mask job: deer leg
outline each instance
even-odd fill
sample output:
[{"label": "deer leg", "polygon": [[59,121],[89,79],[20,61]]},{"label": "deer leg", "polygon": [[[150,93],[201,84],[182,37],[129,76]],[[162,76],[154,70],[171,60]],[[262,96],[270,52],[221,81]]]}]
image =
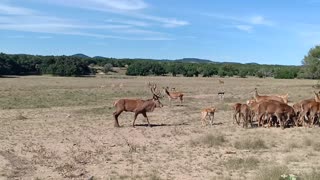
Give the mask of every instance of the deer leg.
[{"label": "deer leg", "polygon": [[240,116],[239,120],[239,124],[241,124],[241,118],[243,122],[242,121],[242,126],[244,129],[245,121],[245,117],[243,113],[240,113],[239,116]]},{"label": "deer leg", "polygon": [[135,122],[138,115],[138,113],[134,113],[136,114],[134,116],[133,127],[135,127]]},{"label": "deer leg", "polygon": [[257,119],[258,123],[258,127],[261,126],[261,122],[262,116],[265,114],[260,113],[262,114],[259,114],[257,118],[259,119]]},{"label": "deer leg", "polygon": [[114,127],[120,127],[119,124],[118,120],[118,116],[123,112],[121,111],[118,112],[118,111],[114,112],[113,115],[115,120]]},{"label": "deer leg", "polygon": [[205,112],[202,112],[201,122],[202,126],[204,126],[205,120],[205,119],[207,115]]},{"label": "deer leg", "polygon": [[212,113],[210,117],[210,121],[211,127],[213,125],[214,113]]},{"label": "deer leg", "polygon": [[[233,120],[234,118],[233,125],[235,121],[239,126],[238,118],[240,118],[239,116],[237,119],[238,112],[234,112],[234,115]],[[239,115],[240,117],[240,114]]]},{"label": "deer leg", "polygon": [[299,120],[303,127],[304,126],[305,127],[306,126],[305,117],[306,112],[303,111],[300,116],[299,119]]},{"label": "deer leg", "polygon": [[276,116],[279,122],[281,129],[284,129],[284,123],[282,117],[284,115],[276,114]]},{"label": "deer leg", "polygon": [[144,114],[142,115],[146,118],[148,125],[148,127],[152,127],[151,126],[148,119],[146,112],[141,113]]}]

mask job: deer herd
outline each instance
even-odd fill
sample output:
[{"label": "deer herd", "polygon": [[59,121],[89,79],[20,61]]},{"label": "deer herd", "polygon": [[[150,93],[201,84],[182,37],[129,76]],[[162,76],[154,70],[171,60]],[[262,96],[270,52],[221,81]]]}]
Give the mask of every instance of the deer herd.
[{"label": "deer herd", "polygon": [[[257,88],[252,91],[253,95],[253,98],[246,101],[246,103],[236,103],[232,106],[233,112],[233,124],[242,125],[242,127],[247,128],[250,124],[250,127],[258,126],[269,127],[273,126],[276,127],[280,126],[283,129],[292,126],[299,126],[312,127],[317,124],[319,124],[320,112],[320,101],[319,92],[314,92],[314,98],[303,100],[290,106],[288,103],[288,94],[282,95],[259,95]],[[138,99],[120,99],[114,102],[116,110],[113,114],[115,123],[114,124],[115,127],[119,127],[118,117],[123,111],[128,112],[134,112],[133,127],[135,127],[135,122],[139,114],[143,115],[147,121],[149,127],[151,126],[146,112],[153,112],[155,108],[164,106],[159,100],[164,97],[158,89],[156,84],[148,82],[148,86],[152,94],[152,98],[146,100]],[[212,126],[213,124],[214,115],[217,110],[214,106],[202,109],[201,114],[201,122],[202,126],[207,125],[207,118]],[[184,94],[175,90],[175,88],[163,87],[163,93],[169,98],[170,106],[172,100],[179,100],[181,106]]]}]

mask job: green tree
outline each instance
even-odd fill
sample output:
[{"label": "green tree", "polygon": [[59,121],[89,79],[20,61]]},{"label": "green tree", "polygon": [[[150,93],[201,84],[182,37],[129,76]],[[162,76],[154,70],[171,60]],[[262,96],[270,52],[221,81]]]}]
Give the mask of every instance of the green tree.
[{"label": "green tree", "polygon": [[308,53],[304,58],[302,62],[303,66],[303,70],[299,72],[303,74],[301,76],[305,78],[315,79],[319,79],[320,77],[320,46],[315,46],[315,47],[310,49]]},{"label": "green tree", "polygon": [[248,74],[248,70],[245,69],[241,69],[239,72],[239,76],[242,78],[246,78],[247,74]]}]

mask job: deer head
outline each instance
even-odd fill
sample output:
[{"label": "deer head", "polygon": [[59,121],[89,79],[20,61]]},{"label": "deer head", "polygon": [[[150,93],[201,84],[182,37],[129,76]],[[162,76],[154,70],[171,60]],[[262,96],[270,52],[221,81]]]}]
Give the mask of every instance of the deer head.
[{"label": "deer head", "polygon": [[156,103],[156,107],[163,107],[163,105],[160,101],[160,99],[164,96],[162,96],[160,91],[157,89],[157,85],[156,84],[152,84],[149,82],[148,84],[153,95],[153,101]]}]

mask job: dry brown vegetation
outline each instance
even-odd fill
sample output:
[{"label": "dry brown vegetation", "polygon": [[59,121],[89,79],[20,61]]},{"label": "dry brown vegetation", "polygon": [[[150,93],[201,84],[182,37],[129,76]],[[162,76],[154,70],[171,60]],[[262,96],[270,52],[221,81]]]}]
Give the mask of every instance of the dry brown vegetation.
[{"label": "dry brown vegetation", "polygon": [[[280,175],[292,173],[303,179],[319,179],[320,160],[319,127],[310,128],[298,127],[284,129],[278,128],[251,128],[245,129],[232,123],[232,105],[237,102],[244,103],[253,96],[252,92],[256,86],[262,94],[284,94],[289,93],[289,104],[313,97],[312,87],[317,81],[307,80],[282,80],[249,78],[245,79],[231,78],[224,79],[225,97],[223,102],[219,101],[218,93],[220,84],[215,78],[153,77],[104,76],[93,78],[67,78],[43,76],[35,76],[13,78],[1,78],[0,95],[0,179],[188,179],[278,179]],[[152,97],[150,91],[146,85],[148,81],[157,82],[159,87],[173,87],[184,92],[184,101],[181,106],[179,102],[172,102],[171,107],[167,98],[162,98],[163,108],[158,108],[153,112],[148,114],[152,127],[147,127],[143,116],[138,116],[136,128],[132,128],[133,113],[123,113],[119,117],[120,128],[113,128],[114,121],[112,115],[114,111],[113,102],[120,98],[139,98],[146,99]],[[216,106],[218,110],[215,114],[213,126],[202,127],[199,117],[199,113],[204,107]],[[112,88],[112,84],[122,84],[123,88]]]}]

